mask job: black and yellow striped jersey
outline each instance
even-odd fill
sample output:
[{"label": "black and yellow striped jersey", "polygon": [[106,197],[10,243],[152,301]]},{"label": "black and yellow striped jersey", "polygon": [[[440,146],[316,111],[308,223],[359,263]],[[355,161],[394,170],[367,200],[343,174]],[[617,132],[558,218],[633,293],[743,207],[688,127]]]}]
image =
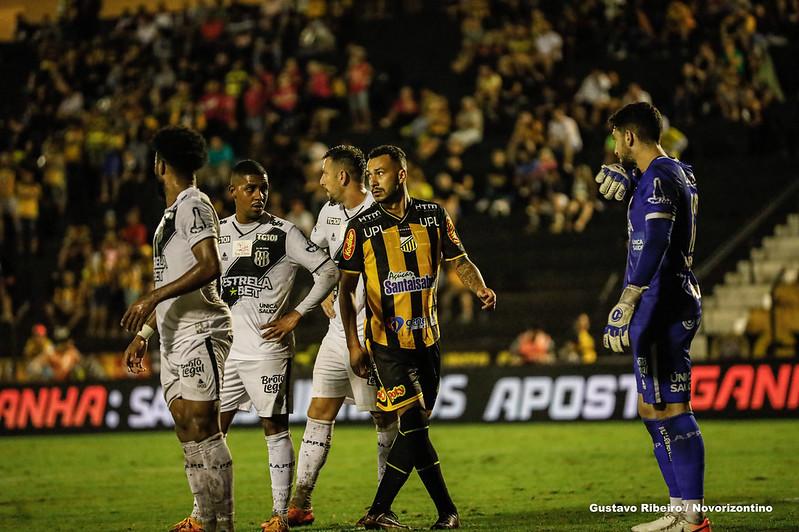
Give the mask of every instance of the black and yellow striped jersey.
[{"label": "black and yellow striped jersey", "polygon": [[365,336],[367,341],[393,348],[414,349],[432,345],[438,341],[440,334],[437,313],[437,281],[441,260],[453,260],[466,254],[450,217],[442,206],[412,198],[404,217],[400,219],[384,210],[378,203],[356,217],[349,223],[339,257],[339,266],[342,271],[364,275],[367,299]]}]

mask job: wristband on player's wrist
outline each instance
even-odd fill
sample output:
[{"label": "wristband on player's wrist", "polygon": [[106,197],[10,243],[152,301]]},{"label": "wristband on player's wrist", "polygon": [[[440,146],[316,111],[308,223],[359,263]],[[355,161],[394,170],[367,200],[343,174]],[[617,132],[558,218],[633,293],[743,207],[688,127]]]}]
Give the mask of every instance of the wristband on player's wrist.
[{"label": "wristband on player's wrist", "polygon": [[147,324],[145,323],[137,334],[139,336],[146,341],[147,340],[154,334],[155,330]]}]

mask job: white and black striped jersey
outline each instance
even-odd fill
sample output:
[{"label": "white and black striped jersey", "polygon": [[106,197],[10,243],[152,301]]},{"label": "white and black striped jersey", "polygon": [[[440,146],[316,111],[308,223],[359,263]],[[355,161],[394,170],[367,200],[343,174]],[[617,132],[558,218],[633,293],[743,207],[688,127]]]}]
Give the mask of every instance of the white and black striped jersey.
[{"label": "white and black striped jersey", "polygon": [[[317,221],[311,235],[311,240],[320,247],[327,248],[329,256],[338,263],[338,258],[340,254],[346,230],[349,220],[371,206],[375,201],[369,192],[363,202],[359,205],[351,209],[347,209],[341,204],[330,202],[325,203],[320,210]],[[356,309],[358,313],[357,319],[359,338],[364,339],[365,309],[366,295],[362,276],[356,289]],[[343,324],[337,302],[338,286],[334,291],[334,308],[336,315],[330,321],[328,333],[332,333],[341,339],[346,340]]]},{"label": "white and black striped jersey", "polygon": [[280,343],[263,339],[261,326],[281,317],[286,311],[297,270],[302,266],[313,273],[330,258],[291,222],[269,215],[264,215],[264,221],[242,224],[232,216],[221,220],[219,241],[222,264],[221,295],[231,310],[233,318],[233,343],[229,359],[254,360],[292,356],[294,343],[293,335],[286,335]]},{"label": "white and black striped jersey", "polygon": [[[154,235],[153,244],[154,277],[155,287],[159,288],[180,278],[197,263],[191,248],[202,240],[212,237],[216,243],[219,233],[219,219],[207,195],[192,186],[180,193],[174,203],[167,207]],[[201,335],[229,333],[231,325],[230,312],[219,296],[217,281],[214,280],[201,288],[185,294],[162,301],[156,308],[157,327],[159,331],[162,353],[167,354],[180,342]]]}]

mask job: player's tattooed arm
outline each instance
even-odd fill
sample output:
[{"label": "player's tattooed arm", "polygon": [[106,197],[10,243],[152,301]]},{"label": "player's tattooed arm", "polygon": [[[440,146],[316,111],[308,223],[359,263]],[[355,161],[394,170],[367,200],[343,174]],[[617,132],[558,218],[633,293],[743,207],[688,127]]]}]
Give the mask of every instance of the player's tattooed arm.
[{"label": "player's tattooed arm", "polygon": [[493,310],[496,306],[496,295],[493,290],[487,287],[483,278],[478,268],[469,259],[466,254],[453,260],[456,273],[465,286],[476,295],[482,304],[482,309],[487,310]]}]

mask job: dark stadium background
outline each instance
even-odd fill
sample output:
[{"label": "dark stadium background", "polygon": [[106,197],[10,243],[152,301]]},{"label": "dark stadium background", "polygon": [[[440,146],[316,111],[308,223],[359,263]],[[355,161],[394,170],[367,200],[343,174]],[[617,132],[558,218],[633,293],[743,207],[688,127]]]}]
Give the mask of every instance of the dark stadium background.
[{"label": "dark stadium background", "polygon": [[[71,226],[87,225],[89,233],[83,236],[92,253],[101,249],[108,232],[119,232],[131,207],[139,207],[149,242],[163,208],[146,152],[147,139],[170,116],[147,103],[147,91],[161,67],[156,54],[166,57],[176,76],[160,90],[163,102],[173,95],[180,80],[189,81],[192,103],[201,99],[208,81],[230,84],[237,57],[242,63],[244,78],[251,78],[253,41],[262,36],[268,45],[262,55],[264,69],[275,78],[292,58],[299,64],[299,87],[305,87],[310,60],[326,65],[333,78],[346,76],[348,58],[360,48],[371,66],[371,127],[368,131],[351,121],[346,96],[335,96],[323,104],[339,113],[326,132],[309,132],[313,109],[320,102],[301,97],[294,111],[276,113],[275,122],[253,143],[245,120],[244,96],[250,82],[243,81],[235,98],[236,127],[205,123],[205,135],[217,135],[231,147],[235,159],[255,156],[270,172],[274,201],[271,207],[287,213],[298,202],[314,219],[323,198],[313,184],[319,149],[350,141],[366,150],[382,143],[400,143],[438,198],[457,215],[458,228],[472,258],[500,297],[496,314],[461,313],[460,294],[453,287],[442,288],[443,344],[449,367],[516,366],[532,359],[558,365],[588,362],[574,330],[575,319],[584,312],[600,363],[618,361],[627,370],[625,357],[612,357],[600,346],[606,312],[618,294],[626,249],[625,205],[600,201],[592,180],[587,201],[596,210],[582,233],[569,228],[574,219],[552,232],[546,187],[572,201],[576,168],[586,164],[592,175],[608,159],[606,109],[591,123],[590,106],[577,103],[574,96],[592,69],[617,73],[618,83],[609,92],[616,103],[628,97],[631,84],[640,85],[688,143],[679,156],[694,166],[702,194],[696,264],[706,296],[797,208],[795,155],[799,145],[798,74],[795,65],[799,45],[795,2],[628,2],[613,12],[611,3],[557,1],[359,2],[358,0],[301,2],[301,11],[288,8],[293,2],[206,2],[204,9],[174,12],[173,27],[140,48],[140,57],[123,59],[140,37],[136,32],[157,22],[155,3],[123,12],[124,1],[102,6],[98,0],[61,3],[61,11],[44,12],[5,1],[1,6],[10,15],[22,10],[9,40],[1,45],[0,151],[4,169],[44,184],[36,232],[39,248],[32,251],[32,237],[15,227],[7,212],[0,255],[5,285],[1,353],[4,382],[30,382],[54,377],[48,371],[32,376],[25,367],[43,349],[77,349],[83,358],[59,381],[96,380],[124,376],[114,357],[128,342],[115,325],[125,308],[119,269],[102,285],[77,296],[84,315],[75,325],[52,305],[65,281],[64,270],[73,269],[78,287],[92,276],[90,254],[58,260]],[[578,117],[583,146],[575,155],[572,170],[555,149],[558,168],[546,186],[543,193],[511,174],[506,190],[510,206],[509,216],[493,216],[480,210],[478,202],[492,193],[486,179],[493,150],[506,148],[522,111],[530,111],[545,130],[555,108],[563,104],[568,114]],[[505,46],[536,46],[526,26],[550,22],[563,39],[562,57],[549,72],[533,52],[533,73],[503,77],[502,91],[521,81],[522,94],[501,96],[497,109],[483,102],[484,137],[461,154],[463,171],[453,173],[455,187],[451,191],[436,181],[446,168],[448,134],[454,131],[462,97],[475,95],[480,65],[496,69]],[[790,295],[779,323],[779,344],[772,341],[777,306],[754,310],[750,322],[765,324],[735,338],[710,334],[694,347],[696,360],[795,355],[795,318]],[[688,100],[676,97],[688,89],[683,63],[703,63],[696,57],[701,43],[709,43],[717,55],[718,70],[724,60],[722,42],[728,36],[744,63],[733,75],[741,90],[751,86],[762,112],[733,118],[718,103],[718,73]],[[447,102],[451,126],[426,138],[438,139],[441,147],[426,161],[419,156],[420,143],[379,121],[386,116],[402,86],[411,86],[417,103],[425,92]],[[308,368],[327,323],[319,311],[303,321],[297,336],[302,352],[297,361]],[[752,53],[763,51],[771,61],[783,98],[747,68]],[[335,47],[315,51],[300,44],[316,18],[335,39]],[[66,154],[63,214],[59,212],[57,190],[46,182],[51,161]],[[126,63],[117,94],[102,85],[117,60]],[[76,89],[83,94],[81,109],[59,114],[59,105]],[[91,300],[107,308],[106,326],[93,331]],[[135,141],[142,164],[126,171],[122,154]],[[208,180],[200,176],[200,187],[209,191],[225,214],[230,212],[222,189],[208,190]],[[677,30],[685,5],[694,23],[683,41]],[[115,60],[90,68],[87,61],[100,52],[118,51]],[[544,353],[525,356],[517,341],[545,344]],[[531,203],[544,214],[536,231],[530,230]],[[482,18],[482,37],[473,37],[469,14]],[[465,41],[476,38],[473,60],[463,62]],[[127,107],[142,109],[120,117],[117,103],[135,97]],[[144,270],[146,251],[133,251],[133,262]],[[536,165],[546,141],[529,154]],[[217,53],[228,52],[228,63],[219,65]],[[269,26],[258,26],[259,19],[271,18]],[[796,281],[783,282],[789,294]]]}]

